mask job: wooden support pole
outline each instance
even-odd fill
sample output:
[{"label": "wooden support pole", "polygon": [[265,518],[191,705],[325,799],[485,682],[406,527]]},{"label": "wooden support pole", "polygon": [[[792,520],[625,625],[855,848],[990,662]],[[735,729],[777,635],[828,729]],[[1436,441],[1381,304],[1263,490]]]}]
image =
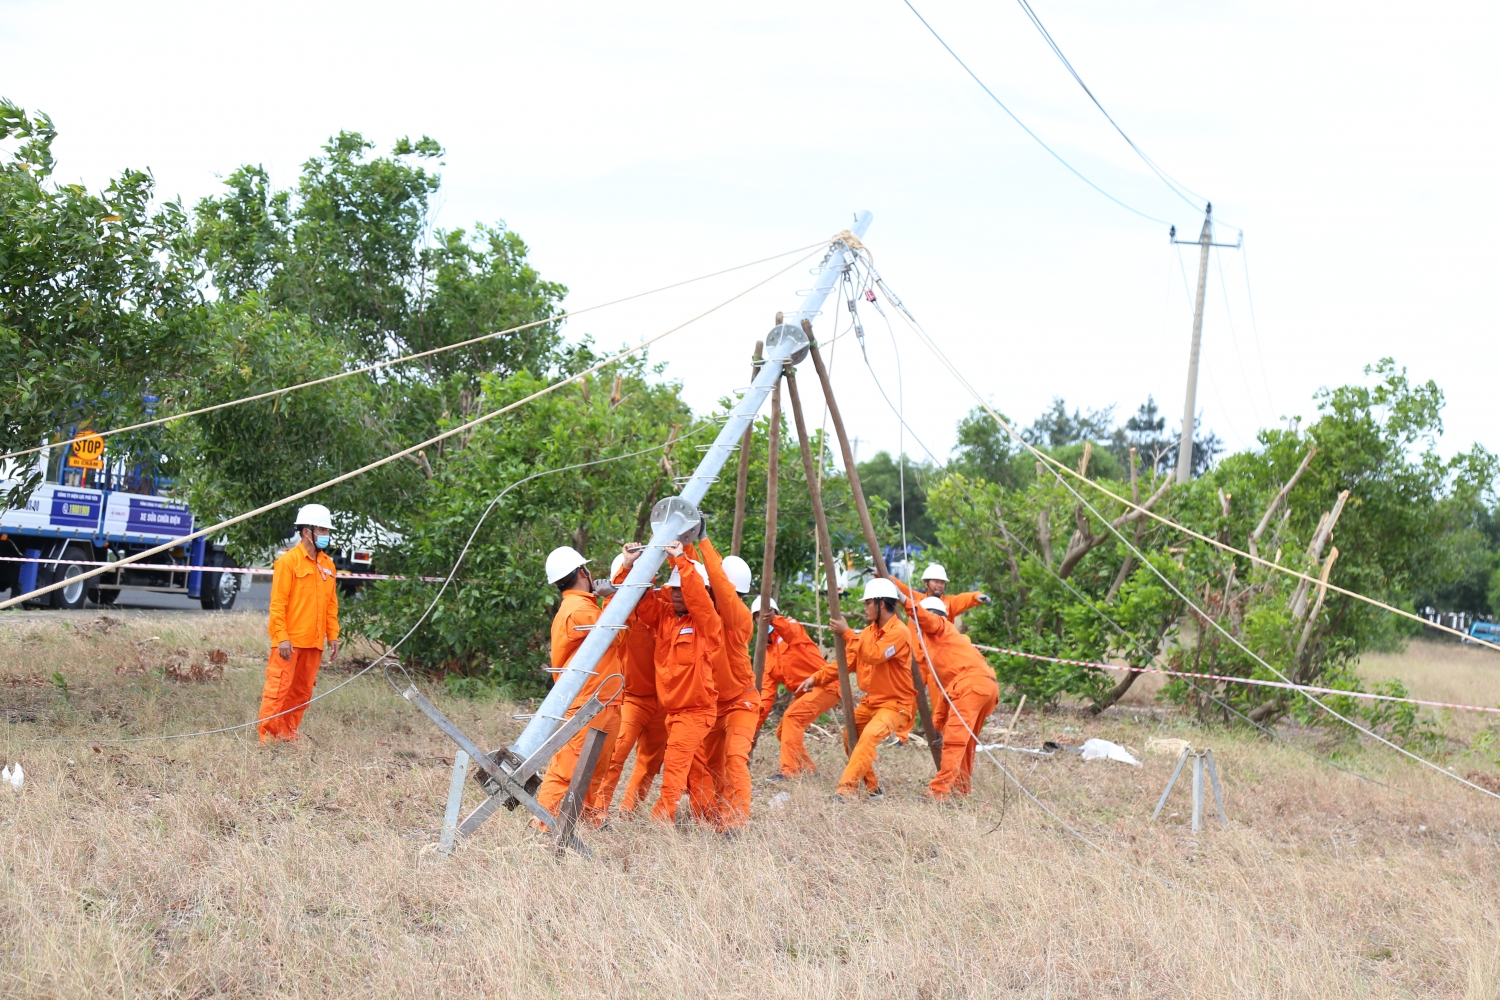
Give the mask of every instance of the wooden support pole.
[{"label": "wooden support pole", "polygon": [[[878,574],[885,577],[890,575],[871,520],[848,438],[831,386],[831,382],[814,337],[810,321],[802,319],[802,328],[808,337],[810,355],[820,380],[840,447],[861,527]],[[914,690],[923,731],[936,766],[941,767],[941,742],[932,722],[931,706],[914,654],[910,664],[913,680]]]},{"label": "wooden support pole", "polygon": [[[809,495],[814,514],[817,545],[825,570],[828,606],[831,615],[840,615],[838,573],[831,546],[831,537],[821,495],[820,485],[807,431],[794,372],[789,371],[786,380],[795,422]],[[854,725],[854,701],[848,670],[846,645],[842,635],[835,635],[834,644],[844,722],[845,754],[851,754],[857,738]]]},{"label": "wooden support pole", "polygon": [[[760,587],[760,606],[763,612],[769,609],[773,591],[776,542],[779,465],[779,428],[781,417],[781,382],[779,378],[771,394],[770,422],[768,434],[767,490],[763,557]],[[768,638],[765,628],[757,628],[753,662],[755,689],[759,691],[762,683]]]},{"label": "wooden support pole", "polygon": [[585,736],[581,753],[577,762],[567,790],[559,807],[554,842],[554,853],[560,856],[573,841],[573,832],[586,801],[590,785],[601,755],[604,742],[608,734],[604,730],[589,728]]},{"label": "wooden support pole", "polygon": [[[743,433],[740,444],[736,482],[736,494],[730,554],[739,556],[741,550],[748,484],[748,476],[753,439],[754,421],[752,420]],[[752,382],[762,362],[763,341],[756,341],[752,365]]]}]

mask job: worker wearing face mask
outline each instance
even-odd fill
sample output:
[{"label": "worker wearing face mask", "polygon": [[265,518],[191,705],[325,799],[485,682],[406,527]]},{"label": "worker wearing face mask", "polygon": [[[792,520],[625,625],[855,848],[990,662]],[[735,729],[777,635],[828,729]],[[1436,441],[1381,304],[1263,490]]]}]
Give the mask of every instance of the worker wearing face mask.
[{"label": "worker wearing face mask", "polygon": [[258,730],[261,741],[296,741],[301,720],[312,694],[326,644],[330,662],[338,656],[340,635],[335,565],[325,551],[331,543],[332,522],[328,508],[317,503],[302,506],[296,517],[297,542],[274,562],[268,628],[273,645],[266,670]]}]

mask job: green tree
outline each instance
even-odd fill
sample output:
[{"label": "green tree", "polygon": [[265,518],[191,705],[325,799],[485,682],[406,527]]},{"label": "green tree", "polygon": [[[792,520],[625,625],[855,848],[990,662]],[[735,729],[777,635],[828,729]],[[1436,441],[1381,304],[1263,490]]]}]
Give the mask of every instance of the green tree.
[{"label": "green tree", "polygon": [[[211,349],[195,265],[184,251],[189,222],[179,203],[154,204],[151,174],[128,169],[96,194],[81,185],[53,183],[55,127],[47,114],[31,114],[0,98],[0,139],[19,140],[13,153],[0,157],[0,373],[0,448],[7,451],[33,447],[82,425],[102,428],[140,421],[158,400],[165,407],[181,396]],[[135,456],[154,472],[161,456],[136,438]],[[30,475],[5,500],[17,504],[40,483],[39,475]],[[131,442],[115,440],[112,454],[131,450]]]}]

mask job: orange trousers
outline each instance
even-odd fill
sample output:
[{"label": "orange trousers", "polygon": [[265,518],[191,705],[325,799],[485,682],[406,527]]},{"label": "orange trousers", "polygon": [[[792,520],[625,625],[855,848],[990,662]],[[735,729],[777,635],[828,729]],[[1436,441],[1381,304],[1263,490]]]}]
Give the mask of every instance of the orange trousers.
[{"label": "orange trousers", "polygon": [[598,788],[598,808],[607,811],[612,803],[616,789],[632,750],[637,754],[621,805],[622,813],[631,813],[649,790],[650,784],[660,770],[666,742],[665,714],[656,698],[635,699],[628,696],[621,708],[621,723],[605,778]]},{"label": "orange trousers", "polygon": [[274,740],[295,741],[300,738],[297,731],[313,691],[323,656],[323,649],[294,647],[290,660],[283,660],[277,648],[273,646],[269,657],[260,710],[258,731],[261,742]]},{"label": "orange trousers", "polygon": [[613,749],[621,724],[621,709],[617,703],[608,704],[582,729],[555,754],[548,766],[546,774],[536,796],[538,803],[555,815],[568,788],[581,755],[584,741],[590,729],[604,729],[606,736],[598,764],[591,779],[582,817],[595,824],[601,823],[607,814],[607,808],[601,809],[598,804],[598,793],[607,771],[605,761],[612,760]]},{"label": "orange trousers", "polygon": [[[975,751],[978,742],[971,733],[977,734],[998,704],[999,689],[995,679],[973,678],[959,678],[948,692],[957,711],[949,709],[946,713],[940,769],[929,785],[928,796],[939,799],[947,798],[951,793],[966,794],[971,790]],[[943,707],[948,708],[946,698]]]},{"label": "orange trousers", "polygon": [[759,712],[754,698],[735,703],[719,715],[714,726],[700,745],[689,775],[690,806],[695,819],[722,831],[740,828],[748,822],[752,795],[748,762],[753,745]]},{"label": "orange trousers", "polygon": [[663,759],[661,793],[651,813],[653,820],[666,825],[673,825],[680,800],[687,790],[690,772],[695,763],[697,750],[717,721],[717,712],[712,708],[669,713],[666,718],[666,745]]},{"label": "orange trousers", "polygon": [[780,771],[785,777],[795,777],[803,773],[817,774],[817,769],[805,746],[805,732],[809,725],[841,700],[837,683],[815,688],[797,697],[787,708],[776,730],[776,735],[780,743]]},{"label": "orange trousers", "polygon": [[866,700],[855,708],[855,726],[860,735],[853,752],[838,784],[837,794],[849,796],[855,795],[862,780],[869,792],[879,790],[879,783],[873,767],[879,743],[894,733],[904,724],[909,725],[913,713],[910,708],[894,706],[871,708]]}]

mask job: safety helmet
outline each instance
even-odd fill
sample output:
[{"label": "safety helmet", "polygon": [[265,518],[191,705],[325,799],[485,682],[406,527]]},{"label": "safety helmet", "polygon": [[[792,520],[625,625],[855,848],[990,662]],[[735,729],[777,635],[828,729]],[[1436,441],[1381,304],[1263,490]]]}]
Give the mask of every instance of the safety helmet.
[{"label": "safety helmet", "polygon": [[610,574],[611,580],[617,574],[624,562],[625,556],[623,552],[617,554],[611,563]]},{"label": "safety helmet", "polygon": [[722,564],[723,571],[728,579],[734,586],[738,593],[747,593],[751,590],[752,574],[750,566],[739,556],[731,555],[723,559]]},{"label": "safety helmet", "polygon": [[865,585],[862,601],[881,599],[887,599],[900,600],[900,595],[894,583],[885,578],[874,578]]},{"label": "safety helmet", "polygon": [[293,523],[297,527],[306,526],[326,528],[332,532],[333,526],[329,509],[321,504],[307,504],[300,508]]},{"label": "safety helmet", "polygon": [[933,596],[923,599],[920,603],[921,607],[937,614],[947,617],[948,614],[946,605],[940,597]]},{"label": "safety helmet", "polygon": [[924,581],[933,579],[948,582],[949,578],[944,567],[940,564],[936,563],[930,563],[924,571],[921,578]]},{"label": "safety helmet", "polygon": [[[759,613],[761,606],[761,599],[758,595],[752,602],[750,606],[750,610],[752,614]],[[779,612],[779,606],[773,597],[769,601],[770,606],[773,611]]]},{"label": "safety helmet", "polygon": [[545,562],[545,575],[549,583],[556,584],[567,578],[580,567],[585,565],[590,561],[570,546],[562,546],[550,551]]},{"label": "safety helmet", "polygon": [[[706,568],[701,562],[690,560],[699,577],[703,580],[705,586],[709,586],[709,580]],[[665,585],[669,588],[681,586],[681,580],[679,571],[675,567]]]}]

